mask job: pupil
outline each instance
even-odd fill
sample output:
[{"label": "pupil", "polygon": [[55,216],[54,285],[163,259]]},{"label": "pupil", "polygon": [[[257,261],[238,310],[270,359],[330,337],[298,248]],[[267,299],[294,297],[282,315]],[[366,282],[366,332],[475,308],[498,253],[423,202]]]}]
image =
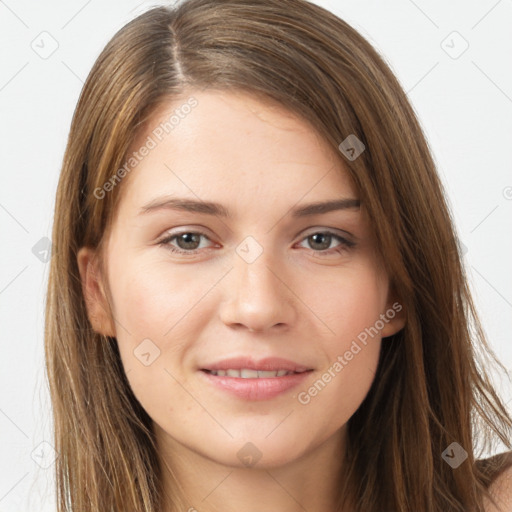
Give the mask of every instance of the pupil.
[{"label": "pupil", "polygon": [[[309,238],[313,239],[315,243],[319,243],[321,244],[323,249],[328,248],[330,244],[330,241],[331,235],[320,233],[313,235]],[[320,239],[324,239],[324,243],[318,241],[318,237],[320,237]],[[328,241],[326,243],[325,239],[326,240]]]},{"label": "pupil", "polygon": [[179,242],[183,242],[186,246],[181,248],[192,249],[197,248],[195,247],[190,247],[189,244],[193,245],[198,243],[198,241],[199,235],[191,233],[183,233],[178,239]]}]

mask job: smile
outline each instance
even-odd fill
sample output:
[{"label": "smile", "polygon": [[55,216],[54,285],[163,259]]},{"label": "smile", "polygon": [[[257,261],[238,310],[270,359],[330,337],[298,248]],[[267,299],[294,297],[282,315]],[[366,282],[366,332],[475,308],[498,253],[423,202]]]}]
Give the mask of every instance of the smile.
[{"label": "smile", "polygon": [[242,369],[212,370],[202,370],[197,373],[203,378],[206,385],[221,392],[225,396],[229,396],[247,401],[256,401],[269,400],[290,391],[299,386],[304,386],[305,381],[314,370],[296,372],[288,370],[264,370]]},{"label": "smile", "polygon": [[216,376],[242,378],[247,379],[251,379],[272,378],[281,377],[298,373],[303,373],[286,370],[266,371],[262,370],[244,369],[228,369],[226,370],[203,370],[212,375]]}]

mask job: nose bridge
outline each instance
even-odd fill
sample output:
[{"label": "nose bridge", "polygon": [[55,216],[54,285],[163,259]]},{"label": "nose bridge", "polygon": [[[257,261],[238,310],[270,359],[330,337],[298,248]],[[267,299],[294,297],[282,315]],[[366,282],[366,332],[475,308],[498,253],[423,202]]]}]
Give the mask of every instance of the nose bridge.
[{"label": "nose bridge", "polygon": [[265,295],[278,295],[283,291],[279,289],[279,282],[276,277],[276,270],[272,271],[272,267],[275,266],[275,258],[270,254],[272,250],[267,250],[262,252],[255,260],[250,262],[239,256],[235,260],[234,264],[238,283],[235,283],[239,292],[243,292],[246,296],[261,297]]},{"label": "nose bridge", "polygon": [[273,273],[270,269],[276,266],[275,250],[268,244],[269,236],[265,240],[265,246],[252,236],[249,236],[241,242],[236,249],[236,258],[234,258],[235,274],[235,286],[237,290],[237,295],[245,300],[261,301],[265,302],[259,305],[259,309],[266,303],[270,309],[277,295],[281,295],[282,291],[278,280],[275,275],[277,268]]},{"label": "nose bridge", "polygon": [[[228,324],[242,324],[252,330],[264,330],[279,324],[290,324],[293,320],[294,310],[291,293],[278,276],[283,273],[273,247],[265,246],[252,236],[248,236],[237,246],[233,255],[233,269],[228,279],[227,297],[222,315],[224,322]],[[264,243],[268,244],[271,237],[267,237]]]}]

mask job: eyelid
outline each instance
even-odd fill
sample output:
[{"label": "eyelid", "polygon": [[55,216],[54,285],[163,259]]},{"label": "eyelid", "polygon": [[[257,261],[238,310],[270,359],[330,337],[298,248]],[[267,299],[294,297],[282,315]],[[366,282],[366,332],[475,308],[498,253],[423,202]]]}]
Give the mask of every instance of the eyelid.
[{"label": "eyelid", "polygon": [[[340,236],[349,242],[357,243],[357,237],[345,230],[338,228],[331,228],[323,226],[314,226],[300,231],[293,237],[296,238],[301,234],[303,235],[300,241],[309,236],[320,232],[328,234]],[[186,226],[182,228],[178,228],[180,231],[175,232],[166,231],[158,238],[157,243],[163,241],[161,240],[179,236],[186,233],[192,233],[201,235],[211,241],[211,238],[209,234],[205,232],[205,228],[201,227],[188,227]]]},{"label": "eyelid", "polygon": [[[205,232],[197,229],[191,228],[185,228],[175,232],[171,232],[167,231],[160,237],[156,240],[156,245],[161,245],[170,244],[170,241],[184,234],[190,233],[201,236],[213,243],[210,236]],[[194,251],[198,251],[201,249],[198,249],[187,251],[175,248],[177,252],[178,251],[182,251],[187,253],[194,254]]]},{"label": "eyelid", "polygon": [[[301,237],[299,241],[294,244],[303,243],[311,236],[315,234],[322,234],[330,236],[338,240],[339,246],[326,250],[318,251],[310,250],[319,257],[328,257],[336,253],[340,253],[345,250],[349,250],[353,248],[357,245],[353,235],[345,230],[329,228],[324,228],[319,226],[309,228]],[[157,245],[166,246],[171,252],[185,256],[193,257],[206,249],[210,249],[213,247],[200,248],[189,250],[181,249],[170,244],[170,242],[183,234],[191,233],[205,238],[210,241],[212,241],[208,234],[193,228],[185,227],[176,232],[167,232],[157,241]],[[349,236],[341,235],[337,232],[341,232]]]},{"label": "eyelid", "polygon": [[192,233],[202,235],[210,240],[211,238],[210,231],[206,228],[202,226],[187,226],[181,227],[174,228],[169,229],[162,233],[157,239],[157,243],[163,239],[167,239],[167,238],[179,236],[186,233]]},{"label": "eyelid", "polygon": [[298,236],[302,233],[303,238],[319,232],[332,234],[339,236],[343,238],[347,238],[352,241],[357,242],[357,237],[348,231],[338,228],[333,228],[322,226],[315,226],[301,231],[295,236]]},{"label": "eyelid", "polygon": [[[352,236],[347,237],[339,234],[335,230],[327,229],[316,229],[309,233],[302,236],[298,243],[302,243],[308,239],[311,236],[315,234],[322,234],[330,236],[335,239],[337,239],[340,244],[338,247],[343,246],[347,249],[353,248],[358,244],[352,240]],[[323,251],[312,251],[315,253],[320,254],[329,254],[333,251],[336,252],[337,247],[336,247]]]}]

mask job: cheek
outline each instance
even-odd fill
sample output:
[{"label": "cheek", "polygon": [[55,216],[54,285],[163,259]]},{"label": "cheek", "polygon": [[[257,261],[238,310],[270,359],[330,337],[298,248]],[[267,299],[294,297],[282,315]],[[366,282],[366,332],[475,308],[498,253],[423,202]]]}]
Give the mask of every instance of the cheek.
[{"label": "cheek", "polygon": [[324,284],[323,289],[312,289],[306,295],[311,297],[312,308],[324,325],[326,332],[325,338],[329,352],[344,350],[351,340],[355,339],[361,334],[362,339],[369,328],[375,334],[374,327],[382,314],[386,309],[388,286],[386,279],[370,265],[349,268],[332,275],[330,280]]},{"label": "cheek", "polygon": [[366,266],[359,269],[353,268],[345,274],[340,274],[337,280],[333,280],[325,293],[314,296],[318,316],[324,321],[327,330],[322,342],[325,359],[314,384],[297,396],[299,403],[304,405],[311,404],[313,408],[319,407],[319,415],[322,407],[328,407],[337,420],[333,423],[346,422],[363,401],[374,379],[378,363],[381,345],[381,315],[385,312],[388,288],[386,280],[371,267]]},{"label": "cheek", "polygon": [[114,313],[116,321],[116,331],[119,349],[125,370],[135,390],[140,385],[148,386],[154,378],[155,388],[162,388],[158,378],[169,378],[163,371],[176,366],[181,367],[188,348],[199,337],[209,313],[205,309],[206,301],[201,301],[218,279],[218,273],[212,276],[196,271],[193,276],[188,272],[171,269],[166,261],[145,260],[134,258],[130,261],[119,261],[119,266],[113,266],[109,276],[114,303]]},{"label": "cheek", "polygon": [[212,285],[197,272],[192,280],[190,273],[175,270],[170,272],[169,267],[160,261],[148,263],[135,259],[129,264],[120,265],[124,271],[112,273],[111,280],[114,286],[115,308],[118,320],[125,325],[129,331],[138,336],[154,336],[162,343],[171,336],[166,336],[172,329],[173,335],[180,330],[183,320],[197,308],[199,300],[208,290]]},{"label": "cheek", "polygon": [[378,362],[381,343],[380,339],[375,339],[365,347],[361,346],[349,350],[351,356],[347,357],[346,351],[340,351],[332,358],[332,362],[318,372],[315,380],[305,389],[300,391],[296,398],[300,409],[297,417],[316,418],[315,422],[310,423],[312,429],[316,429],[315,438],[327,439],[347,423],[360,407],[367,395],[373,383]]},{"label": "cheek", "polygon": [[316,373],[314,380],[308,383],[308,387],[300,390],[295,398],[308,416],[320,418],[325,432],[317,434],[327,437],[347,422],[358,409],[364,400],[374,380],[378,364],[382,341],[378,331],[372,329],[380,313],[377,303],[372,306],[363,300],[358,307],[351,308],[352,303],[348,301],[346,310],[335,325],[336,335],[324,339],[325,361]]},{"label": "cheek", "polygon": [[123,366],[132,390],[137,398],[148,412],[166,410],[169,395],[180,392],[179,385],[171,376],[173,366],[180,366],[185,346],[189,339],[194,339],[193,330],[200,327],[197,322],[191,320],[195,311],[193,306],[204,292],[199,283],[184,278],[183,273],[175,272],[171,274],[160,264],[156,262],[148,263],[135,258],[129,264],[125,261],[109,274],[115,308],[117,341]]}]

